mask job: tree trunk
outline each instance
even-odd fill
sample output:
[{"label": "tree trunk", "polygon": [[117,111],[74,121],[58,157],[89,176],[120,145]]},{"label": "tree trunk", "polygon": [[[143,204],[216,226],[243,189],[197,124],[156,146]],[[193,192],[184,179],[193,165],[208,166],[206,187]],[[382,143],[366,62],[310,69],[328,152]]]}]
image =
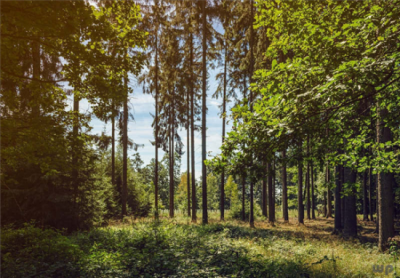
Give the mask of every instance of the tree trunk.
[{"label": "tree trunk", "polygon": [[[249,77],[250,83],[251,83],[253,79],[254,65],[254,53],[253,49],[254,43],[254,33],[253,22],[254,18],[253,13],[253,0],[250,0],[250,8],[251,14],[250,16],[251,20],[250,29],[250,79]],[[254,195],[253,197],[254,191],[254,184],[253,175],[251,175],[250,178],[250,213],[249,217],[250,227],[254,228]],[[253,112],[253,91],[250,91],[250,111]]]},{"label": "tree trunk", "polygon": [[343,232],[343,236],[353,237],[357,237],[357,228],[356,205],[356,199],[354,185],[356,181],[357,173],[353,170],[351,168],[345,167],[344,172],[344,182],[349,183],[352,188],[350,195],[344,197],[345,209]]},{"label": "tree trunk", "polygon": [[128,134],[128,127],[127,129],[128,121],[128,78],[127,73],[125,73],[124,80],[124,85],[126,93],[123,106],[124,106],[123,115],[123,171],[122,192],[122,216],[128,215],[127,214],[127,156]]},{"label": "tree trunk", "polygon": [[315,209],[316,205],[315,202],[314,185],[314,171],[313,162],[311,162],[311,193],[312,209],[312,219],[316,219],[315,213]]},{"label": "tree trunk", "polygon": [[171,186],[171,198],[170,196],[171,204],[171,217],[174,217],[174,210],[175,208],[174,203],[175,183],[174,171],[175,165],[175,161],[174,157],[175,153],[175,140],[174,142],[175,136],[175,102],[173,97],[172,116],[172,130],[171,147],[172,151],[171,152]]},{"label": "tree trunk", "polygon": [[245,174],[243,174],[242,179],[242,221],[245,221],[245,182],[246,178]]},{"label": "tree trunk", "polygon": [[268,177],[268,202],[269,214],[268,212],[269,221],[270,223],[274,223],[275,217],[274,218],[274,213],[273,190],[273,179],[272,166],[270,162],[269,161],[267,165],[268,169],[267,173]]},{"label": "tree trunk", "polygon": [[373,180],[372,168],[369,168],[369,206],[370,220],[372,221],[374,220],[373,213]]},{"label": "tree trunk", "polygon": [[330,175],[329,162],[327,162],[326,170],[327,188],[327,213],[326,218],[332,218],[332,193],[330,183]]},{"label": "tree trunk", "polygon": [[[379,207],[378,212],[379,234],[379,241],[378,245],[380,250],[383,251],[387,248],[387,242],[389,238],[394,236],[394,231],[393,210],[394,206],[393,187],[393,173],[383,172],[377,172],[377,179],[378,205]],[[388,114],[388,110],[384,108],[377,107],[379,111],[379,115],[377,121],[377,144],[384,144],[392,141],[392,136],[390,128],[386,127],[384,121]],[[391,151],[388,148],[384,151]]]},{"label": "tree trunk", "polygon": [[252,180],[250,183],[250,208],[249,219],[249,223],[251,228],[254,228],[254,197],[253,193],[254,189],[254,183]]},{"label": "tree trunk", "polygon": [[195,158],[194,129],[195,129],[194,124],[194,90],[193,79],[194,81],[193,74],[193,36],[191,32],[190,37],[190,66],[191,70],[190,75],[190,80],[191,102],[191,113],[190,111],[191,117],[190,123],[191,125],[191,152],[192,162],[191,166],[192,172],[191,170],[192,176],[191,174],[192,186],[192,222],[195,223],[197,222],[197,216],[196,211],[197,213],[196,207],[197,209],[196,195],[195,172]]},{"label": "tree trunk", "polygon": [[[308,159],[307,161],[307,165],[306,180],[307,198],[307,219],[310,220],[311,218],[311,209],[310,190],[310,163]],[[310,145],[309,134],[307,137],[307,157],[309,160],[310,152],[310,148],[309,143]]]},{"label": "tree trunk", "polygon": [[335,181],[336,185],[335,192],[335,209],[334,228],[334,232],[338,232],[342,230],[342,223],[341,204],[341,186],[342,188],[341,182],[341,178],[340,171],[341,166],[337,165],[335,169]]},{"label": "tree trunk", "polygon": [[363,219],[364,221],[368,221],[368,196],[367,187],[368,173],[366,169],[363,174]]},{"label": "tree trunk", "polygon": [[157,219],[159,218],[158,203],[158,174],[159,176],[158,169],[158,117],[158,93],[159,95],[158,88],[158,34],[158,29],[156,32],[156,45],[155,49],[156,49],[155,61],[156,65],[155,80],[155,92],[156,90],[155,97],[155,179],[154,183],[155,187],[155,218]]},{"label": "tree trunk", "polygon": [[323,216],[326,217],[327,217],[327,191],[324,190],[323,195]]},{"label": "tree trunk", "polygon": [[289,221],[288,213],[288,209],[287,190],[287,180],[286,161],[286,150],[285,148],[282,152],[282,208],[283,218],[285,222]]},{"label": "tree trunk", "polygon": [[[343,230],[344,225],[345,209],[345,199],[343,196],[341,199],[341,213],[342,219],[341,224]],[[340,167],[340,176],[342,188],[342,192],[343,190],[343,186],[345,182],[344,175],[344,166]]]},{"label": "tree trunk", "polygon": [[303,172],[302,151],[302,144],[300,140],[299,145],[299,150],[298,169],[298,223],[300,224],[304,224],[304,214],[303,201],[302,190],[303,176]]},{"label": "tree trunk", "polygon": [[[225,49],[224,70],[224,76],[223,101],[222,122],[222,144],[224,143],[225,137],[225,128],[226,120],[225,116],[226,110],[226,86],[227,82],[226,78],[227,72],[227,61],[228,57],[227,52],[227,41],[225,41]],[[225,177],[225,173],[224,169],[222,169],[221,178],[221,184],[220,193],[221,191],[220,198],[220,211],[221,215],[220,216],[220,220],[224,221],[224,209],[225,203],[224,205],[225,197],[224,187]]]},{"label": "tree trunk", "polygon": [[189,102],[190,97],[190,93],[188,90],[187,95],[187,193],[188,211],[188,215],[190,218],[191,214],[191,204],[190,200],[191,196],[190,191],[191,187],[190,186],[190,112],[189,114],[190,108],[190,100]]},{"label": "tree trunk", "polygon": [[275,155],[274,158],[272,175],[273,179],[272,188],[272,205],[273,217],[274,223],[276,220],[276,213],[275,209],[276,199],[276,178],[275,171],[276,167],[275,162]]},{"label": "tree trunk", "polygon": [[112,106],[112,117],[112,133],[111,152],[111,160],[112,164],[111,175],[112,178],[111,179],[112,184],[115,185],[115,122],[114,107],[114,103]]},{"label": "tree trunk", "polygon": [[72,172],[72,176],[74,195],[74,225],[73,230],[77,229],[79,224],[79,214],[77,206],[78,191],[79,187],[78,168],[79,167],[78,162],[79,157],[78,155],[78,151],[79,145],[78,147],[79,125],[79,99],[76,94],[74,94],[73,105],[74,116],[73,127],[73,139],[72,162],[72,166],[73,168]]},{"label": "tree trunk", "polygon": [[207,225],[208,221],[207,200],[207,174],[205,162],[207,158],[206,155],[206,81],[207,77],[206,60],[206,53],[207,49],[206,40],[206,1],[202,1],[203,6],[202,17],[203,15],[202,22],[203,27],[202,50],[202,65],[203,69],[202,76],[202,91],[203,89],[202,96],[202,206],[203,214],[202,223]]},{"label": "tree trunk", "polygon": [[[267,175],[264,174],[264,177],[262,181],[262,212],[263,216],[267,217],[268,213],[267,215],[267,180],[266,182]],[[266,171],[265,159],[263,162],[263,167]]]}]

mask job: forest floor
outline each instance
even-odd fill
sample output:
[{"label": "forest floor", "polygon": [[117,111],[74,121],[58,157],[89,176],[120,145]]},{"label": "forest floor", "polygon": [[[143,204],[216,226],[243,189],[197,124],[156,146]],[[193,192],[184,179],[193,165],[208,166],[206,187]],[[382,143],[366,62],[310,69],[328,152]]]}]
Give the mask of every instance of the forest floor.
[{"label": "forest floor", "polygon": [[[358,221],[359,234],[357,238],[345,239],[340,235],[332,235],[333,227],[333,219],[318,218],[314,220],[305,220],[303,225],[298,225],[293,211],[289,223],[284,223],[277,214],[277,220],[273,226],[260,217],[255,223],[255,228],[250,228],[247,222],[230,219],[219,221],[219,212],[209,212],[209,225],[201,225],[201,213],[197,224],[193,224],[190,219],[178,212],[173,220],[168,217],[165,211],[158,222],[151,218],[137,219],[127,217],[122,221],[111,221],[107,226],[69,234],[51,229],[43,230],[28,224],[21,228],[3,228],[1,235],[1,269],[3,277],[398,277],[395,273],[400,266],[397,262],[397,249],[383,253],[378,252],[374,222]],[[384,265],[383,273],[373,272],[373,265]],[[389,274],[390,265],[394,267]],[[389,275],[384,275],[387,268]]]},{"label": "forest floor", "polygon": [[[228,240],[233,244],[245,248],[248,255],[253,258],[264,258],[282,272],[271,271],[270,277],[382,277],[398,277],[400,264],[397,258],[399,252],[397,248],[393,248],[384,253],[379,253],[377,245],[378,237],[376,231],[376,223],[372,221],[362,221],[362,216],[358,215],[358,234],[356,238],[345,238],[340,234],[332,234],[334,225],[334,219],[319,217],[313,220],[304,219],[304,225],[297,225],[297,217],[290,217],[288,224],[279,218],[272,226],[265,219],[255,222],[255,228],[250,228],[248,223],[238,220],[228,219],[222,222],[219,219],[219,212],[215,211],[210,213],[209,220],[209,229],[202,228],[201,221],[201,214],[198,216],[198,224],[191,223],[190,218],[179,214],[173,219],[169,219],[166,213],[161,218],[162,222],[186,228],[195,227],[203,230],[202,235],[207,236],[220,233],[221,240]],[[119,229],[132,225],[148,223],[148,218],[127,223],[115,223],[110,226]],[[384,265],[383,273],[379,273],[373,270],[373,265]],[[395,241],[400,243],[400,236],[395,236]],[[387,275],[384,271],[388,265]],[[293,211],[290,216],[295,216]],[[393,266],[392,272],[389,265]]]}]

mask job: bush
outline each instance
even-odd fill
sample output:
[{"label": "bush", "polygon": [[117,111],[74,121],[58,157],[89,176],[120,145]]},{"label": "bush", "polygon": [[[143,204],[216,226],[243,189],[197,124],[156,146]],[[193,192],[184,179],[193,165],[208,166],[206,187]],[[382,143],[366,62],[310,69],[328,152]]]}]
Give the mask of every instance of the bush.
[{"label": "bush", "polygon": [[68,237],[62,235],[60,231],[49,229],[43,230],[35,227],[31,224],[25,224],[23,228],[19,229],[14,229],[10,226],[3,228],[1,235],[1,269],[2,277],[77,277],[80,271],[79,262],[83,254],[78,245],[72,243]]},{"label": "bush", "polygon": [[[232,219],[242,219],[242,209],[241,202],[240,204],[236,204],[230,208],[229,215]],[[256,201],[254,204],[254,217],[257,218],[261,218],[262,216],[262,211],[258,203]],[[247,199],[245,202],[245,220],[249,220],[250,203]]]}]

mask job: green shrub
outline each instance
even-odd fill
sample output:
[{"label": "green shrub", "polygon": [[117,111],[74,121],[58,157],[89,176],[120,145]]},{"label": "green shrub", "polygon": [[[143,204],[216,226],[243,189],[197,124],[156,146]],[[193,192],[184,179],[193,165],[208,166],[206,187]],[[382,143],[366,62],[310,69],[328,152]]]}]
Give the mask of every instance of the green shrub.
[{"label": "green shrub", "polygon": [[43,230],[35,227],[31,224],[25,224],[23,228],[19,229],[14,229],[10,226],[3,228],[1,235],[1,267],[2,277],[74,277],[79,276],[80,268],[78,263],[83,254],[77,245],[72,243],[68,237],[62,235],[60,231],[49,229]]},{"label": "green shrub", "polygon": [[[229,212],[229,216],[233,219],[238,219],[238,220],[242,219],[242,207],[241,203],[238,203],[231,207],[231,208]],[[256,201],[254,204],[254,217],[257,218],[261,218],[262,216],[262,211],[260,207]],[[245,202],[245,220],[249,220],[250,203],[247,199]]]}]

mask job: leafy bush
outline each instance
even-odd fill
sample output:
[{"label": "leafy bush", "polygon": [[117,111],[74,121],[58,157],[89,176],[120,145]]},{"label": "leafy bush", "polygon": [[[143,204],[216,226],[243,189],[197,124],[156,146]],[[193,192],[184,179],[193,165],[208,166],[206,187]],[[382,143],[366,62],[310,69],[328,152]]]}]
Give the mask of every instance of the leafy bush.
[{"label": "leafy bush", "polygon": [[43,230],[35,227],[31,224],[25,224],[23,228],[19,229],[14,229],[10,226],[3,228],[1,235],[1,272],[3,277],[77,277],[81,271],[78,263],[83,254],[78,245],[72,243],[68,237],[62,235],[60,231],[49,229]]},{"label": "leafy bush", "polygon": [[[233,206],[232,206],[229,212],[229,216],[233,219],[238,219],[238,220],[242,219],[242,209],[241,202],[239,205],[239,203]],[[262,216],[262,211],[260,207],[256,201],[254,204],[254,217],[257,218],[261,218]],[[250,203],[247,199],[245,202],[245,219],[249,221]]]}]

